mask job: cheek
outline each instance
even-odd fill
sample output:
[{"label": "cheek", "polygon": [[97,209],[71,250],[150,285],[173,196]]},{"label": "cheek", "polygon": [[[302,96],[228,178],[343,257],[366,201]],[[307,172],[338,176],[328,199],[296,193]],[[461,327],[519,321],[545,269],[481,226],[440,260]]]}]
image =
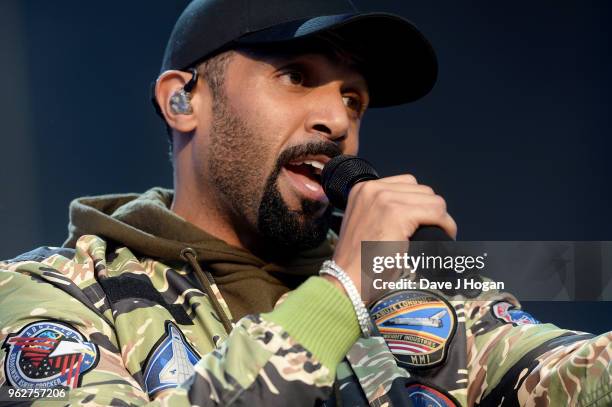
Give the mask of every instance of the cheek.
[{"label": "cheek", "polygon": [[345,143],[344,149],[343,150],[344,154],[353,155],[357,155],[359,147],[357,138],[351,138],[353,139],[348,139]]},{"label": "cheek", "polygon": [[[190,142],[192,146],[190,150],[192,161],[199,167],[206,168],[213,153],[213,139],[211,135],[213,129],[212,120],[208,119],[202,120],[202,124],[197,127],[195,135],[192,137]],[[188,137],[186,134],[184,137]]]},{"label": "cheek", "polygon": [[260,147],[267,152],[267,156],[261,158],[261,164],[271,167],[275,165],[279,155],[283,148],[288,142],[292,134],[299,133],[299,122],[296,109],[292,108],[288,101],[281,100],[273,94],[257,87],[247,88],[233,104],[234,112],[239,112],[245,123],[249,124],[254,140],[248,140],[251,145]]},{"label": "cheek", "polygon": [[[196,116],[197,125],[193,135],[181,135],[182,138],[191,145],[190,149],[193,161],[200,165],[208,161],[209,159],[211,144],[211,133],[213,130],[213,117],[212,106],[209,100],[204,101],[206,102],[199,102],[196,109],[194,107],[194,113]],[[183,153],[180,149],[176,154],[181,154]]]},{"label": "cheek", "polygon": [[342,148],[344,154],[353,155],[357,155],[359,148],[359,124],[357,124],[354,129],[351,129],[350,134],[351,134],[344,142]]},{"label": "cheek", "polygon": [[280,126],[282,119],[288,117],[292,110],[287,100],[283,100],[282,96],[270,88],[268,84],[255,82],[248,85],[241,89],[233,100],[236,111],[241,113],[242,116],[248,118],[251,122],[256,123],[260,126],[264,125],[268,128],[272,129]]}]

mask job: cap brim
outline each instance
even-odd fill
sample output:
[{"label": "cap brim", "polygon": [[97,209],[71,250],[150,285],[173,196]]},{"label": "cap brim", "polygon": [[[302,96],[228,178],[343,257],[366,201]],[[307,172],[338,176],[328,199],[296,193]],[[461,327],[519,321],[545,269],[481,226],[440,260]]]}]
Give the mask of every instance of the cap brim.
[{"label": "cap brim", "polygon": [[285,23],[242,36],[236,42],[243,44],[266,44],[284,42],[308,37],[321,32],[332,31],[340,35],[343,39],[351,44],[351,50],[356,50],[361,61],[361,66],[369,88],[371,107],[383,107],[412,102],[425,96],[433,87],[437,79],[438,65],[434,50],[429,42],[411,22],[399,16],[385,13],[369,13],[365,14],[346,14],[318,17]]}]

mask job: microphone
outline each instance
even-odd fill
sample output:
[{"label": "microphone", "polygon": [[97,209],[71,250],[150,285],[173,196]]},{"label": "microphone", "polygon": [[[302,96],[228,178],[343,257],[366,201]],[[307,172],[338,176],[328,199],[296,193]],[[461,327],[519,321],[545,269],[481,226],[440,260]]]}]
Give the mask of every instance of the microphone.
[{"label": "microphone", "polygon": [[[379,179],[379,175],[371,164],[365,160],[354,156],[346,155],[339,155],[330,160],[323,168],[321,176],[323,189],[329,200],[332,205],[341,210],[345,209],[347,204],[349,193],[353,186],[360,182]],[[451,241],[452,239],[440,228],[436,226],[420,226],[410,238],[411,241]]]}]

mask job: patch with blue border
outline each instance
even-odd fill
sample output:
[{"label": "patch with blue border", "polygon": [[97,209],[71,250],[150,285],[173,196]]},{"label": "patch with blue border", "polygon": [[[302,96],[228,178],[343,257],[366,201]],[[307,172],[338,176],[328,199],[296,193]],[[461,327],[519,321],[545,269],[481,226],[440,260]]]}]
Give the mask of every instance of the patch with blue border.
[{"label": "patch with blue border", "polygon": [[43,389],[61,387],[76,388],[80,386],[82,375],[96,367],[99,359],[99,351],[97,345],[86,340],[84,336],[70,325],[54,321],[38,321],[24,326],[18,333],[8,335],[1,346],[6,352],[4,366],[6,379],[13,387],[24,389]]},{"label": "patch with blue border", "polygon": [[455,312],[452,306],[443,298],[427,291],[411,290],[390,293],[378,301],[371,307],[370,311],[379,331],[382,335],[399,365],[405,368],[430,368],[443,363],[449,347],[456,330],[457,321]]},{"label": "patch with blue border", "polygon": [[517,326],[526,325],[536,324],[540,324],[540,322],[528,313],[520,309],[518,309],[513,305],[507,302],[498,302],[491,306],[491,311],[495,317],[503,322],[507,323],[511,323]]},{"label": "patch with blue border", "polygon": [[147,392],[151,398],[156,393],[165,389],[177,387],[193,375],[195,371],[194,367],[201,358],[195,350],[188,342],[179,327],[171,321],[166,321],[166,333],[153,348],[145,363],[144,376],[144,380]]},{"label": "patch with blue border", "polygon": [[455,407],[459,406],[451,396],[445,392],[423,384],[416,383],[414,384],[407,385],[407,390],[413,407]]}]

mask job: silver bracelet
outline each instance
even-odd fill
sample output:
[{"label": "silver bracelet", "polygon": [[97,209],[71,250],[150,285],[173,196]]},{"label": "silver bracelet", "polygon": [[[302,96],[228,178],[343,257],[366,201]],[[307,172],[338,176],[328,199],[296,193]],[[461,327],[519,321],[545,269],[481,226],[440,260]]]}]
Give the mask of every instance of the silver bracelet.
[{"label": "silver bracelet", "polygon": [[332,276],[338,280],[345,290],[354,308],[360,328],[365,338],[369,337],[372,332],[370,315],[365,307],[358,291],[353,282],[343,269],[336,264],[333,260],[326,260],[323,264],[319,272],[320,275],[327,274]]}]

